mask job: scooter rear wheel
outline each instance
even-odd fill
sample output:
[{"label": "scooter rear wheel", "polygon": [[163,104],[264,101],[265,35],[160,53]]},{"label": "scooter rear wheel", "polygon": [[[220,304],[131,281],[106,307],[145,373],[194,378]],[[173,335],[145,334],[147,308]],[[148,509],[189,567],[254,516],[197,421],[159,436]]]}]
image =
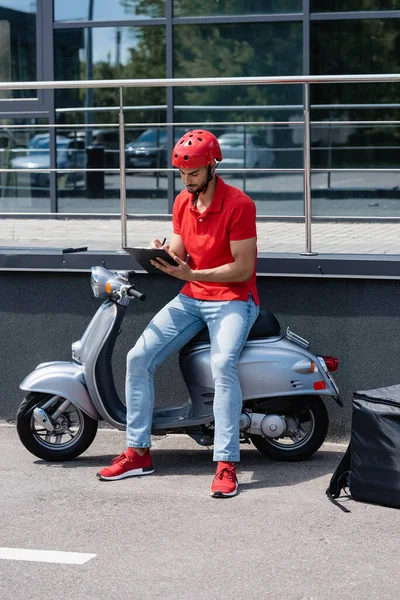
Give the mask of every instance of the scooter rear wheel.
[{"label": "scooter rear wheel", "polygon": [[308,458],[317,451],[325,440],[328,431],[329,423],[329,418],[327,409],[322,399],[317,396],[305,396],[297,399],[294,411],[285,411],[281,413],[286,419],[291,418],[296,425],[295,434],[287,434],[279,438],[270,438],[254,435],[250,436],[251,441],[258,450],[273,460],[282,461],[300,461]]},{"label": "scooter rear wheel", "polygon": [[85,451],[92,444],[97,432],[98,422],[87,415],[77,407],[71,404],[54,420],[58,428],[52,433],[38,423],[33,414],[34,408],[40,408],[46,404],[46,412],[50,418],[65,400],[59,396],[52,396],[48,394],[32,392],[24,399],[17,412],[17,430],[20,440],[27,450],[39,458],[52,462],[66,461],[74,459]]}]

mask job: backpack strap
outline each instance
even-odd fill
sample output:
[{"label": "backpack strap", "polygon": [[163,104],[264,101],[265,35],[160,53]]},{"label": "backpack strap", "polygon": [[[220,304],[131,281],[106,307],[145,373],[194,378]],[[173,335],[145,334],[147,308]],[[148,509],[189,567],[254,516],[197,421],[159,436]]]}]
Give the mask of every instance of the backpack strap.
[{"label": "backpack strap", "polygon": [[[351,511],[339,503],[336,498],[340,497],[340,493],[343,489],[346,493],[346,489],[348,478],[350,471],[346,471],[338,478],[337,483],[341,486],[339,493],[331,494],[330,487],[326,490],[326,494],[328,498],[331,502],[337,506],[344,512],[350,513]],[[350,498],[350,494],[347,494],[347,497]]]},{"label": "backpack strap", "polygon": [[[344,512],[351,512],[351,511],[337,502],[336,498],[339,498],[343,490],[347,493],[346,489],[348,485],[348,478],[351,471],[351,441],[342,459],[331,478],[329,486],[326,491],[326,495],[331,502],[337,506]],[[346,495],[350,498],[350,493]]]}]

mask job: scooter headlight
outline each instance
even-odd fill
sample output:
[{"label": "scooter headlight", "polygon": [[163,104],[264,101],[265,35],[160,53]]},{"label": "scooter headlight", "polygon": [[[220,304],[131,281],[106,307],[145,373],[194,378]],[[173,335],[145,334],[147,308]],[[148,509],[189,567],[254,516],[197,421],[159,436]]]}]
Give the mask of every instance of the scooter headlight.
[{"label": "scooter headlight", "polygon": [[115,274],[108,270],[102,267],[92,267],[91,272],[91,285],[94,296],[101,299],[109,296],[111,291],[113,290],[107,289],[107,285],[115,278]]}]

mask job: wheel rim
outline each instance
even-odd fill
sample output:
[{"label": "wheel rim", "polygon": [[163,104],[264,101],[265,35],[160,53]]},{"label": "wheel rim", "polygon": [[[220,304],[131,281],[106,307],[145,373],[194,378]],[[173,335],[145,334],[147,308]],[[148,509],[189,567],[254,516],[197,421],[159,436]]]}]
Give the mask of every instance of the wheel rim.
[{"label": "wheel rim", "polygon": [[280,450],[289,452],[300,448],[308,442],[314,433],[315,429],[315,418],[312,410],[308,409],[298,417],[286,416],[287,420],[291,420],[295,422],[294,434],[286,434],[284,437],[275,439],[273,438],[264,438],[272,446]]},{"label": "wheel rim", "polygon": [[47,405],[46,412],[50,417],[65,399],[58,396],[54,396],[54,402],[49,405],[50,398],[48,397],[33,407],[30,422],[30,429],[34,438],[41,446],[54,451],[60,451],[65,450],[75,445],[82,436],[84,429],[84,422],[82,412],[72,404],[57,418],[55,422],[60,427],[53,432],[50,432],[38,423],[33,415],[33,409],[42,407],[45,403]]}]

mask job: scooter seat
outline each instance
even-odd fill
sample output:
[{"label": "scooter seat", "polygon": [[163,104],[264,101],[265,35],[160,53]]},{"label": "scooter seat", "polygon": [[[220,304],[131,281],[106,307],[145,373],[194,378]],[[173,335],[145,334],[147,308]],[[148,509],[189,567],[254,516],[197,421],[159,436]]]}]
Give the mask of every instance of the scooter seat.
[{"label": "scooter seat", "polygon": [[[256,339],[277,336],[280,332],[280,326],[278,321],[272,313],[268,311],[260,311],[260,313],[249,333],[248,339]],[[210,341],[208,328],[206,327],[194,336],[186,346],[198,343]]]}]

